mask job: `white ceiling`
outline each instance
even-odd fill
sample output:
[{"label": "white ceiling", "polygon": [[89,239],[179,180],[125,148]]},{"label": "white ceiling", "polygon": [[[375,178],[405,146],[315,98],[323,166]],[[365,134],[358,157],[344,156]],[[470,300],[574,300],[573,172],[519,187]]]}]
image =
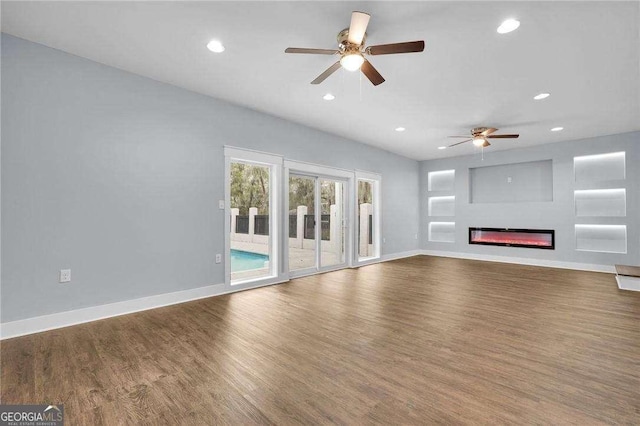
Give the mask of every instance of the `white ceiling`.
[{"label": "white ceiling", "polygon": [[[519,141],[496,140],[490,149],[503,149],[640,130],[640,15],[638,2],[242,2],[2,2],[2,28],[4,32],[171,84],[219,98],[420,160],[473,153],[471,144],[439,151],[436,147],[454,142],[447,135],[467,133],[472,126],[498,126],[502,132],[520,132]],[[357,74],[341,70],[317,87],[308,83],[335,61],[336,57],[284,54],[285,47],[336,48],[335,35],[349,24],[351,10],[368,11],[372,16],[368,31],[368,45],[424,39],[427,45],[423,53],[371,57],[371,61],[388,81],[376,88]],[[513,17],[522,21],[520,29],[502,36],[495,31],[502,20]],[[227,50],[221,54],[210,53],[205,46],[213,37],[222,40]],[[531,97],[540,92],[552,93],[545,101],[534,101]],[[330,91],[337,96],[333,102],[324,101],[321,96]],[[398,125],[408,128],[403,134],[393,131]],[[554,126],[564,126],[563,132],[549,132]]]}]

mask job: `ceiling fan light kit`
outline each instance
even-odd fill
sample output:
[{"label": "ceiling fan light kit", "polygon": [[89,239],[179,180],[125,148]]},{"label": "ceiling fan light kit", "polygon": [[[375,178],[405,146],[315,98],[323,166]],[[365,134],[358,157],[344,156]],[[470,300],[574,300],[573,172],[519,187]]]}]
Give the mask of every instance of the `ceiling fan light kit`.
[{"label": "ceiling fan light kit", "polygon": [[363,12],[353,11],[351,18],[350,27],[339,32],[337,37],[338,49],[289,48],[284,53],[313,54],[333,55],[339,54],[341,58],[310,83],[313,84],[320,84],[327,78],[341,67],[352,72],[359,70],[376,86],[386,81],[382,76],[363,55],[378,55],[419,52],[424,51],[424,41],[415,41],[365,47],[366,31],[370,18],[369,14]]},{"label": "ceiling fan light kit", "polygon": [[484,145],[486,141],[483,136],[473,137],[473,145],[480,147]]},{"label": "ceiling fan light kit", "polygon": [[353,72],[359,70],[364,62],[364,57],[359,53],[349,54],[344,56],[340,59],[340,63],[342,67],[349,71]]},{"label": "ceiling fan light kit", "polygon": [[492,134],[500,129],[489,127],[478,127],[471,130],[471,136],[448,136],[451,138],[465,138],[465,140],[450,145],[447,147],[452,147],[468,142],[472,142],[474,146],[479,147],[485,148],[491,145],[488,139],[509,139],[518,138],[520,134],[498,134],[500,135]]}]

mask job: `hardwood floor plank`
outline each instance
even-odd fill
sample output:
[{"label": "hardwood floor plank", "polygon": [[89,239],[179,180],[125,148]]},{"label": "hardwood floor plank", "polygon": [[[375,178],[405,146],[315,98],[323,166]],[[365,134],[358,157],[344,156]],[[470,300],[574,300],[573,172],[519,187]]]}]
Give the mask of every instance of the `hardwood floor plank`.
[{"label": "hardwood floor plank", "polygon": [[1,347],[2,403],[64,402],[68,424],[452,424],[640,424],[640,294],[618,290],[613,275],[519,265],[422,256],[296,279],[289,283],[221,296],[3,341]]}]

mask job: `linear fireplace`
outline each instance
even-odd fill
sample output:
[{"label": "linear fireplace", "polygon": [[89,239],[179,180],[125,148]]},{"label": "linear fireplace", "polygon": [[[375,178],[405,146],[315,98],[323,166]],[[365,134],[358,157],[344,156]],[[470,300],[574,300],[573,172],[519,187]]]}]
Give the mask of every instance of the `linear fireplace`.
[{"label": "linear fireplace", "polygon": [[487,228],[469,227],[469,244],[473,244],[503,246],[548,249],[554,250],[555,246],[555,230],[523,229],[497,228]]}]

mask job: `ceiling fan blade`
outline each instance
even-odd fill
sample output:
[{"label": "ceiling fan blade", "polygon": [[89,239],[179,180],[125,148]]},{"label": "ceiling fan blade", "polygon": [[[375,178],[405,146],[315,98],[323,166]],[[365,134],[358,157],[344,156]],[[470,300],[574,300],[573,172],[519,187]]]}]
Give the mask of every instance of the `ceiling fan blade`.
[{"label": "ceiling fan blade", "polygon": [[348,41],[353,44],[358,45],[358,46],[362,44],[370,18],[369,14],[362,12],[355,11],[352,13],[348,36]]},{"label": "ceiling fan blade", "polygon": [[463,135],[455,135],[451,136],[447,136],[450,138],[469,138],[469,136],[467,135],[461,136]]},{"label": "ceiling fan blade", "polygon": [[365,59],[361,67],[361,70],[365,75],[372,83],[375,87],[376,86],[384,82],[385,80],[377,70],[373,66],[369,61]]},{"label": "ceiling fan blade", "polygon": [[424,41],[420,40],[422,41],[417,41],[387,44],[381,45],[371,46],[366,49],[366,52],[371,55],[375,55],[396,54],[400,53],[423,52],[425,45]]},{"label": "ceiling fan blade", "polygon": [[519,136],[519,134],[502,134],[500,135],[492,135],[486,136],[489,138],[518,138]]},{"label": "ceiling fan blade", "polygon": [[499,129],[496,128],[488,128],[479,134],[482,134],[480,135],[487,136],[493,133]]},{"label": "ceiling fan blade", "polygon": [[340,62],[341,61],[338,61],[335,63],[321,74],[315,79],[310,83],[312,84],[319,84],[336,71],[341,67]]},{"label": "ceiling fan blade", "polygon": [[311,54],[331,55],[339,53],[339,51],[335,49],[325,49],[303,48],[296,48],[290,47],[285,50],[285,53]]},{"label": "ceiling fan blade", "polygon": [[451,147],[462,144],[462,143],[466,143],[467,142],[472,141],[472,139],[469,139],[449,145],[448,147]]},{"label": "ceiling fan blade", "polygon": [[485,148],[491,145],[486,139],[485,139],[484,143],[481,145],[483,149],[484,148]]}]

